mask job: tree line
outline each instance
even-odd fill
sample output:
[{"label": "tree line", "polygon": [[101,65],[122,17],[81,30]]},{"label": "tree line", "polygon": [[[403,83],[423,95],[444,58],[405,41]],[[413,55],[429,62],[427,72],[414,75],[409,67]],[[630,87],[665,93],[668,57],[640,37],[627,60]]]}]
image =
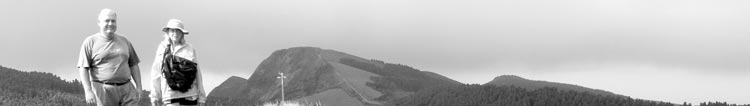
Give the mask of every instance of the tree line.
[{"label": "tree line", "polygon": [[[51,73],[43,72],[29,72],[19,71],[15,69],[0,66],[0,106],[85,106],[86,104],[84,100],[82,84],[77,80],[67,81],[63,80],[58,76]],[[139,106],[150,106],[148,95],[150,93],[147,91],[142,91],[144,96],[142,96]],[[76,72],[78,70],[72,70]]]},{"label": "tree line", "polygon": [[[598,95],[585,92],[580,92],[565,90],[559,90],[555,88],[547,87],[534,90],[529,90],[514,86],[497,86],[491,85],[465,84],[464,85],[454,86],[447,85],[434,87],[420,91],[415,94],[388,104],[396,106],[693,106],[692,104],[678,104],[666,102],[638,99],[634,99],[629,97],[609,96]],[[748,105],[727,104],[726,102],[705,102],[695,106],[750,106]]]}]

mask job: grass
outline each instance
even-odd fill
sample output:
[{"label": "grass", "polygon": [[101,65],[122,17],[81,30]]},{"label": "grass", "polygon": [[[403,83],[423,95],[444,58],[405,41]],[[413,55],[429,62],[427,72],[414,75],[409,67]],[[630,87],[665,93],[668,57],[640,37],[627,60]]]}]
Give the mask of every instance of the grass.
[{"label": "grass", "polygon": [[261,105],[262,106],[322,106],[324,105],[319,102],[303,103],[298,102],[300,101],[286,101],[280,102],[276,101],[278,102],[268,102]]}]

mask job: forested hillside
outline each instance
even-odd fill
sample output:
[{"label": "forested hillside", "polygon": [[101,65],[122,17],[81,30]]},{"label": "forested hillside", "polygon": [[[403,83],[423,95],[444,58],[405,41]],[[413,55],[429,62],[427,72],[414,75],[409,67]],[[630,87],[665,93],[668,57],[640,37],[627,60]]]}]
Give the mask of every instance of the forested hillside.
[{"label": "forested hillside", "polygon": [[[43,72],[29,72],[19,71],[15,69],[0,66],[0,106],[81,106],[85,105],[82,86],[80,81],[77,80],[69,81],[62,80],[59,76],[49,73]],[[142,96],[140,106],[145,106],[149,105],[147,96]],[[148,92],[144,91],[143,95],[148,95]],[[77,72],[77,70],[70,70],[73,72]]]},{"label": "forested hillside", "polygon": [[472,85],[450,86],[443,86],[435,87],[417,92],[416,94],[393,103],[393,105],[400,106],[674,106],[675,104],[664,102],[644,100],[618,97],[598,95],[585,92],[565,91],[559,90],[555,88],[547,87],[534,90],[527,90],[523,88],[512,86],[502,86],[484,85],[470,84]]}]

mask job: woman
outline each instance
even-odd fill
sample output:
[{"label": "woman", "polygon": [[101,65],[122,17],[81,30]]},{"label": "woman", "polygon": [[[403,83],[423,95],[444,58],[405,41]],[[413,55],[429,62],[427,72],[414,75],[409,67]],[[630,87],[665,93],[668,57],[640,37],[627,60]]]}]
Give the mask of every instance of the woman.
[{"label": "woman", "polygon": [[[151,70],[152,78],[152,91],[150,95],[152,105],[157,106],[165,105],[168,106],[196,105],[203,105],[206,100],[206,94],[203,85],[201,72],[197,66],[197,60],[194,48],[184,40],[184,36],[189,33],[184,27],[182,21],[172,18],[162,30],[166,33],[165,40],[159,44],[153,66]],[[181,65],[174,61],[178,61],[186,63],[192,63],[193,66],[192,71],[184,71],[186,73],[178,73],[183,71],[174,71],[176,66]],[[181,85],[178,83],[187,83]],[[169,71],[171,68],[173,71]]]}]

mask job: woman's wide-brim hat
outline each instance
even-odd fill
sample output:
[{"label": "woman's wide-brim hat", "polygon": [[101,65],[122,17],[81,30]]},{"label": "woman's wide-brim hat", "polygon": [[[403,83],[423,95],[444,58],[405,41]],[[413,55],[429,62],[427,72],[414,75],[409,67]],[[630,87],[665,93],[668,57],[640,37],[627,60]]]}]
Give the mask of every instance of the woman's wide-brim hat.
[{"label": "woman's wide-brim hat", "polygon": [[165,27],[163,27],[162,31],[166,32],[170,29],[178,29],[184,33],[182,34],[190,34],[188,33],[190,32],[185,29],[182,21],[177,19],[170,19]]}]

